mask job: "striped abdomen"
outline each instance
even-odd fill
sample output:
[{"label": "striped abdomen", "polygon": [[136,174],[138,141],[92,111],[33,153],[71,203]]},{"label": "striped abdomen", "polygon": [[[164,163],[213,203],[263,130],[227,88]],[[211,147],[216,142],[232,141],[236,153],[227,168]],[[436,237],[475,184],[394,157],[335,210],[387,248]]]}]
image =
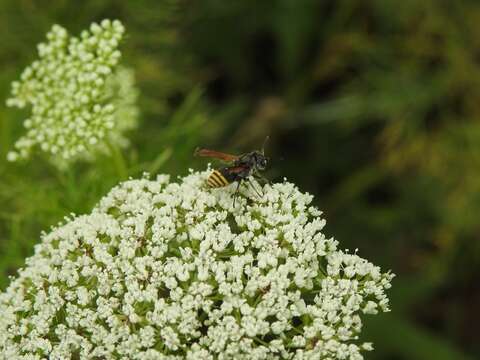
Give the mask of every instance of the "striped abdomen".
[{"label": "striped abdomen", "polygon": [[210,187],[215,188],[223,187],[229,184],[229,182],[222,173],[218,170],[214,170],[210,175],[207,180],[207,183]]}]

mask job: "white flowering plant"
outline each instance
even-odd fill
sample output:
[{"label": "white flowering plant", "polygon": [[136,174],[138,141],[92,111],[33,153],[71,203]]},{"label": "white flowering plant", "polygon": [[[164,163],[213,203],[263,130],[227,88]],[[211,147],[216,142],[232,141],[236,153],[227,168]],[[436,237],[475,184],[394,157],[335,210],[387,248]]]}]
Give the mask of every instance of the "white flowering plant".
[{"label": "white flowering plant", "polygon": [[372,349],[372,345],[359,340],[363,315],[389,310],[386,293],[394,276],[355,254],[339,250],[337,241],[322,234],[325,223],[320,211],[311,205],[312,196],[301,192],[291,183],[285,182],[263,186],[261,197],[242,187],[234,206],[235,185],[211,190],[205,184],[210,171],[192,173],[174,183],[164,174],[151,181],[146,177],[121,183],[102,199],[90,214],[71,218],[43,236],[33,255],[0,298],[0,352],[7,359],[362,359],[362,351]]},{"label": "white flowering plant", "polygon": [[7,105],[20,108],[31,107],[31,115],[23,122],[27,132],[16,141],[14,150],[8,153],[7,158],[11,161],[28,158],[34,149],[38,149],[50,156],[55,164],[64,166],[77,158],[92,158],[94,153],[99,150],[108,151],[111,146],[124,146],[128,143],[122,133],[136,127],[138,111],[135,104],[137,96],[132,72],[119,66],[121,54],[118,48],[124,35],[124,27],[118,20],[112,21],[105,19],[100,24],[94,23],[78,37],[71,37],[64,28],[55,24],[47,35],[47,42],[38,45],[39,59],[24,69],[20,80],[12,83],[12,97],[7,100]]}]

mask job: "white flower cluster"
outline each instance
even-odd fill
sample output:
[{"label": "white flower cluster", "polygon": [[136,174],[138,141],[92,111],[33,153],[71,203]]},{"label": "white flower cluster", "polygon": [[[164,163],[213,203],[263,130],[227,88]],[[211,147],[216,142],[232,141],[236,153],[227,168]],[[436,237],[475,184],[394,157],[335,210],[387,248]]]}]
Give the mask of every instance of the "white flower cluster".
[{"label": "white flower cluster", "polygon": [[394,277],[356,255],[337,250],[337,241],[325,237],[321,231],[325,224],[320,211],[309,205],[313,197],[299,191],[289,182],[265,185],[262,199],[244,188],[233,206],[232,196],[236,185],[211,190],[205,186],[209,172],[191,173],[178,183],[170,183],[168,176],[160,176],[155,180],[130,180],[114,188],[90,214],[70,219],[43,237],[34,254],[0,298],[0,352],[5,359],[225,359],[362,359],[361,351],[372,349],[371,343],[359,343],[362,313],[372,314],[389,309],[385,291]]},{"label": "white flower cluster", "polygon": [[105,98],[112,99],[112,104],[114,107],[115,131],[109,132],[110,142],[117,144],[121,147],[128,147],[129,141],[124,134],[129,131],[136,128],[138,123],[139,111],[137,104],[137,100],[139,95],[139,91],[135,86],[134,70],[120,65],[113,75],[107,79]]},{"label": "white flower cluster", "polygon": [[[118,48],[124,32],[124,26],[118,21],[103,20],[100,24],[93,23],[88,31],[83,31],[79,38],[69,36],[66,30],[55,24],[47,35],[47,42],[38,45],[39,60],[35,61],[23,71],[20,81],[12,82],[12,98],[7,100],[7,105],[21,108],[31,106],[31,116],[23,122],[27,132],[15,144],[15,150],[7,154],[10,161],[29,157],[33,149],[37,147],[55,159],[65,163],[79,157],[88,157],[105,141],[110,141],[121,138],[121,132],[134,126],[132,122],[136,116],[136,112],[117,111],[124,100],[121,96],[129,93],[133,87],[132,76],[125,73],[115,74],[121,54]],[[136,95],[127,98],[127,107],[132,108]],[[129,121],[118,117],[129,116]],[[124,85],[118,85],[119,81],[125,81]]]}]

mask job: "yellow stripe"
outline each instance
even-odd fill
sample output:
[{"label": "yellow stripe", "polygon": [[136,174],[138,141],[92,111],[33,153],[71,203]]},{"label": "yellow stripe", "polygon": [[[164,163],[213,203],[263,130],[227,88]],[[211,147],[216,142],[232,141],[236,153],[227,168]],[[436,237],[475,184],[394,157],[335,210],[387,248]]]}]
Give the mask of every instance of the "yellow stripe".
[{"label": "yellow stripe", "polygon": [[220,187],[222,186],[220,182],[213,176],[213,172],[209,177],[207,181],[207,182],[210,187]]},{"label": "yellow stripe", "polygon": [[211,180],[208,180],[207,183],[210,187],[215,188],[220,187],[219,185],[215,183]]},{"label": "yellow stripe", "polygon": [[225,186],[229,184],[228,180],[217,170],[214,170],[210,175],[208,179],[207,180],[208,185],[211,187],[216,188]]},{"label": "yellow stripe", "polygon": [[225,186],[229,184],[228,180],[218,171],[216,169],[213,174],[216,178],[218,180],[221,182],[222,186]]}]

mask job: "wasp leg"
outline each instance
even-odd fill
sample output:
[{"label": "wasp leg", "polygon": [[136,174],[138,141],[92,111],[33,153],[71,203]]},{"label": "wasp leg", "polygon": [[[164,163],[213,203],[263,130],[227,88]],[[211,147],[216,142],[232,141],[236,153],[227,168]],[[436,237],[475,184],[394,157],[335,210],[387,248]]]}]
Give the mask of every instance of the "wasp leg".
[{"label": "wasp leg", "polygon": [[253,184],[251,181],[252,180],[247,180],[248,185],[252,188],[253,188],[254,191],[260,198],[264,196],[261,194],[260,193],[257,189]]},{"label": "wasp leg", "polygon": [[259,173],[254,173],[253,175],[257,180],[261,180],[270,185],[272,185],[272,182]]},{"label": "wasp leg", "polygon": [[233,208],[235,208],[235,205],[236,199],[238,195],[239,188],[241,183],[241,180],[239,180],[234,194],[233,197]]}]

